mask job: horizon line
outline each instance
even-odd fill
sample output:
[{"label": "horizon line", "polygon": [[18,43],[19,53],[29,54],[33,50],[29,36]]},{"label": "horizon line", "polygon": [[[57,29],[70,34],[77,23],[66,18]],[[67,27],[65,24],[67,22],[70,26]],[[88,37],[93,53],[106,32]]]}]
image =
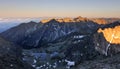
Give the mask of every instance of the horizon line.
[{"label": "horizon line", "polygon": [[[43,16],[37,17],[39,16],[34,17],[36,16],[33,17],[29,16],[31,17],[27,16],[23,17],[24,16],[20,17],[9,16],[7,17],[0,17],[1,18],[75,18],[80,16]],[[93,17],[87,16],[82,16],[80,17],[87,18],[120,18],[120,17],[111,17],[113,16],[110,17],[100,16],[96,17],[98,16],[91,16]]]}]

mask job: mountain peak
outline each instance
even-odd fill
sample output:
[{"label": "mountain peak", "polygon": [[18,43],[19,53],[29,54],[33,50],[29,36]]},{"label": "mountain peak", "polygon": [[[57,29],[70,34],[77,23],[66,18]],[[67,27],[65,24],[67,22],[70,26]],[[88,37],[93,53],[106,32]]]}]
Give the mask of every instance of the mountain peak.
[{"label": "mountain peak", "polygon": [[50,22],[55,23],[59,22],[55,19],[51,19],[51,20],[47,22],[52,23]]},{"label": "mountain peak", "polygon": [[46,23],[50,21],[52,19],[45,19],[41,20],[41,23]]},{"label": "mountain peak", "polygon": [[80,16],[79,16],[76,18],[84,18]]},{"label": "mountain peak", "polygon": [[72,18],[63,18],[63,22],[74,22]]},{"label": "mountain peak", "polygon": [[76,18],[74,18],[74,21],[77,22],[85,21],[89,21],[89,19],[88,18],[84,18],[84,17],[79,16]]},{"label": "mountain peak", "polygon": [[41,23],[56,23],[60,22],[56,19],[54,18],[52,19],[47,19],[41,20]]}]

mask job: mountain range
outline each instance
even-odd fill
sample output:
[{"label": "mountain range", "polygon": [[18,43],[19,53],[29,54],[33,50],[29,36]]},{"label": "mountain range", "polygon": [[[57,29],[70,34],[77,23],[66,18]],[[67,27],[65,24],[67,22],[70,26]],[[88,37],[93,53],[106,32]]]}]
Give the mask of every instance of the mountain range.
[{"label": "mountain range", "polygon": [[[19,45],[20,48],[22,48],[22,53],[24,53],[22,58],[29,64],[36,68],[39,67],[39,64],[43,65],[48,62],[52,64],[55,62],[59,61],[57,66],[62,65],[59,62],[62,62],[63,64],[66,63],[64,60],[74,61],[76,65],[84,61],[89,60],[95,59],[97,57],[101,55],[99,54],[103,55],[108,56],[116,54],[120,52],[119,43],[120,45],[120,39],[119,32],[120,24],[119,19],[114,19],[112,20],[108,18],[109,19],[91,19],[80,17],[76,17],[78,18],[62,18],[64,19],[59,18],[43,20],[37,23],[32,21],[27,23],[23,23],[17,26],[11,28],[4,32],[0,33],[0,36],[8,41],[9,41],[15,44],[15,45]],[[45,66],[44,68],[44,65],[42,69],[48,68]],[[35,55],[38,54],[40,55]]]},{"label": "mountain range", "polygon": [[98,28],[98,24],[94,23],[96,22],[90,21],[91,20],[85,21],[79,20],[75,22],[60,22],[55,19],[50,20],[49,22],[45,23],[44,24],[42,20],[40,23],[31,22],[23,24],[25,23],[23,23],[6,31],[2,33],[1,32],[1,36],[5,37],[4,38],[9,40],[10,41],[14,42],[14,43],[22,45],[24,47],[36,47],[41,46],[41,45],[46,43],[47,42],[51,42],[63,36],[69,35],[69,34],[74,32],[78,32],[82,34],[91,34],[97,30]]},{"label": "mountain range", "polygon": [[[43,17],[33,18],[25,17],[27,18],[23,18],[17,17],[19,18],[0,18],[0,33],[5,31],[20,24],[23,23],[28,23],[30,21],[34,21],[38,23],[39,21],[43,22],[43,23],[48,21],[54,18],[50,17]],[[84,18],[80,16],[79,17],[73,18],[68,17],[64,18],[60,18],[60,17],[55,18],[57,21],[62,22],[71,22],[69,21],[73,22],[77,22],[81,21],[90,20],[100,24],[112,23],[116,21],[120,21],[120,18]]]},{"label": "mountain range", "polygon": [[[79,22],[84,21],[82,22],[87,21],[92,21],[97,23],[98,24],[103,24],[112,23],[116,21],[120,21],[120,18],[86,18],[79,16],[80,17],[72,18],[68,17],[64,18],[56,18],[55,17],[56,21],[61,22],[67,22],[65,23],[70,22]],[[43,23],[44,23],[48,22],[52,19],[54,18],[50,18],[48,19],[44,19],[40,21]]]}]

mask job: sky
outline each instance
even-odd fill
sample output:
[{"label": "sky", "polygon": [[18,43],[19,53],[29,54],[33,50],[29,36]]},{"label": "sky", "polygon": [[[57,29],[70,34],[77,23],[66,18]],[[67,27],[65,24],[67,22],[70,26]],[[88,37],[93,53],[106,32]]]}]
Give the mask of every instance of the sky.
[{"label": "sky", "polygon": [[0,17],[74,17],[78,16],[89,17],[119,17],[120,19],[120,0],[0,0]]}]

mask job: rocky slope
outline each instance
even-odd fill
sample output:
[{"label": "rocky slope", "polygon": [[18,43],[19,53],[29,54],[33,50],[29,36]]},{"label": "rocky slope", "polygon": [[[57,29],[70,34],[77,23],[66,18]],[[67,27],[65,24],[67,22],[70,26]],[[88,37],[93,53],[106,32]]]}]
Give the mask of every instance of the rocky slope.
[{"label": "rocky slope", "polygon": [[34,69],[28,64],[23,62],[22,59],[22,52],[21,48],[15,45],[14,44],[7,41],[0,37],[0,69],[27,69],[25,68]]},{"label": "rocky slope", "polygon": [[[24,50],[24,59],[26,59],[25,61],[29,62],[30,64],[35,66],[35,68],[39,68],[44,69],[48,68],[51,69],[55,68],[56,69],[60,67],[64,67],[66,69],[67,63],[66,61],[69,61],[75,63],[75,65],[77,65],[82,62],[86,60],[90,60],[95,58],[98,54],[98,53],[95,49],[93,41],[93,36],[90,35],[92,34],[82,34],[81,36],[81,33],[75,32],[76,33],[72,33],[67,36],[62,37],[50,43],[46,44],[46,45],[36,49],[26,50]],[[32,60],[31,61],[31,62],[28,61]],[[42,62],[39,62],[40,61]]]},{"label": "rocky slope", "polygon": [[[108,55],[107,53],[111,53],[114,54],[120,52],[120,38],[119,34],[120,36],[119,30],[120,32],[120,23],[118,22],[116,26],[116,22],[110,26],[111,25],[107,24],[106,28],[102,29],[101,27],[98,31],[99,35],[95,35],[99,38],[94,37],[97,39],[95,39],[96,43],[96,46],[100,48],[96,48],[100,50],[101,50],[103,54]],[[112,29],[111,27],[112,25]],[[98,40],[100,41],[97,41]]]},{"label": "rocky slope", "polygon": [[23,23],[18,26],[12,28],[4,32],[3,31],[3,35],[2,33],[1,36],[5,36],[5,40],[6,39],[13,42],[18,43],[19,43],[27,36],[31,33],[34,32],[38,27],[39,29],[39,25],[41,25],[34,22],[30,21],[32,22],[27,23]]},{"label": "rocky slope", "polygon": [[111,57],[102,57],[98,56],[100,57],[95,60],[91,60],[83,62],[77,66],[72,68],[73,69],[120,69],[120,57],[119,59],[120,55],[120,54],[116,54],[118,55],[115,55]]}]

